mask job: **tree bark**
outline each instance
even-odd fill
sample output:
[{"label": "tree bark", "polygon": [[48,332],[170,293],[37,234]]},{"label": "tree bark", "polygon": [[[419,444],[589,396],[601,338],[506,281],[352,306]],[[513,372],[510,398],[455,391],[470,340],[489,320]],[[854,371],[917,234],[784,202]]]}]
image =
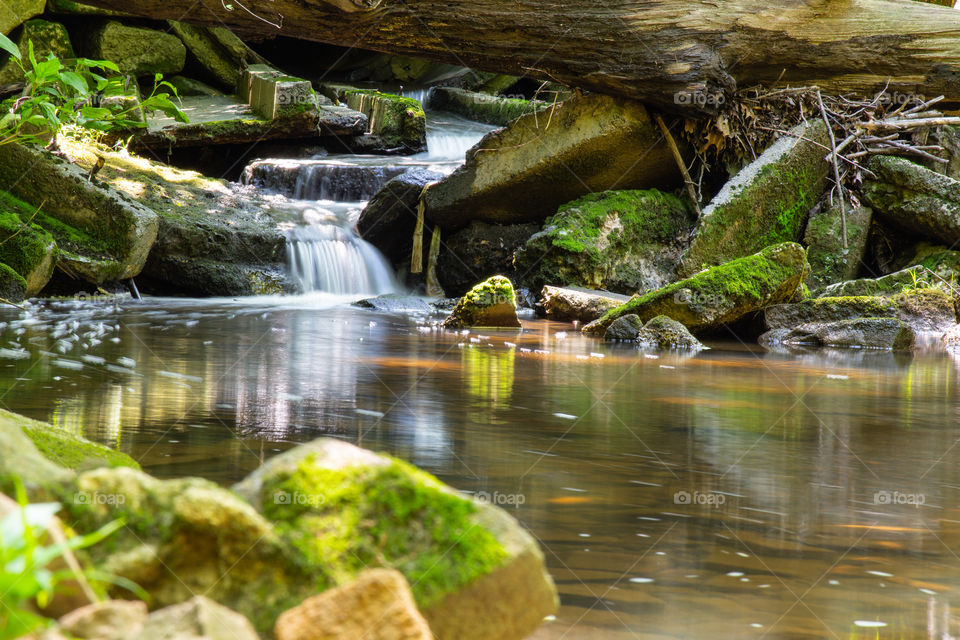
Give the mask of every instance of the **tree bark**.
[{"label": "tree bark", "polygon": [[825,92],[871,94],[889,84],[888,91],[960,99],[960,11],[908,0],[410,0],[135,0],[85,0],[88,4],[159,18],[179,20],[204,25],[224,25],[242,34],[281,35],[339,45],[421,57],[472,68],[554,80],[585,89],[631,98],[684,112],[714,113],[736,88],[761,83],[818,84]]}]

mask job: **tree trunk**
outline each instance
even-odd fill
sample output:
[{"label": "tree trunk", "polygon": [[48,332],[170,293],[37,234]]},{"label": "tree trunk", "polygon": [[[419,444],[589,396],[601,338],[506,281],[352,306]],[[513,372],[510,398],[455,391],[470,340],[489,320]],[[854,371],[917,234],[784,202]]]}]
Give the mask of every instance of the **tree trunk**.
[{"label": "tree trunk", "polygon": [[97,6],[205,25],[226,25],[241,34],[281,35],[345,46],[420,57],[480,69],[553,80],[581,88],[631,98],[685,112],[713,112],[736,88],[775,81],[796,86],[815,83],[828,92],[868,94],[882,90],[889,79],[889,91],[960,99],[960,12],[930,4],[901,0],[599,0],[567,2],[555,0],[221,0],[83,0]]}]

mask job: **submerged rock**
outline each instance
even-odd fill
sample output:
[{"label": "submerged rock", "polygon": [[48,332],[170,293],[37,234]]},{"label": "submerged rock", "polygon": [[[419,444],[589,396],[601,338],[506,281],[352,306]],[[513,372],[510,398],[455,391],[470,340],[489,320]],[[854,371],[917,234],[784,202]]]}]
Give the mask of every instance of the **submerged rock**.
[{"label": "submerged rock", "polygon": [[879,217],[905,231],[951,245],[960,242],[960,182],[930,170],[903,158],[888,156],[876,156],[868,166],[878,177],[866,181],[862,188],[863,197]]},{"label": "submerged rock", "polygon": [[855,278],[862,264],[868,243],[868,233],[872,217],[872,211],[865,207],[853,208],[847,205],[846,217],[847,239],[847,248],[843,248],[842,231],[842,219],[839,207],[832,208],[809,218],[804,236],[803,244],[808,247],[808,258],[811,268],[811,273],[807,280],[808,287],[813,290],[821,289],[831,284]]},{"label": "submerged rock", "polygon": [[494,125],[504,126],[523,115],[545,110],[552,104],[544,101],[510,98],[449,87],[434,87],[430,94],[430,108],[459,114],[469,119]]},{"label": "submerged rock", "polygon": [[584,332],[602,335],[606,329],[616,318],[633,313],[646,322],[659,315],[666,315],[676,320],[695,333],[719,328],[770,305],[785,302],[793,298],[809,272],[804,249],[797,243],[781,243],[767,248],[756,254],[737,259],[717,267],[710,268],[689,278],[634,298],[583,328]]},{"label": "submerged rock", "polygon": [[783,135],[758,158],[731,178],[703,211],[697,230],[680,266],[680,275],[689,276],[704,268],[754,253],[772,244],[797,240],[807,214],[820,197],[825,187],[829,166],[824,160],[824,146],[829,144],[828,130],[822,122],[817,121],[807,127],[800,125],[792,130],[792,135]]},{"label": "submerged rock", "polygon": [[543,287],[539,305],[548,319],[562,321],[575,321],[586,324],[601,317],[607,312],[623,304],[629,300],[629,296],[575,287],[557,287],[548,285]]},{"label": "submerged rock", "polygon": [[400,572],[389,569],[368,569],[361,572],[356,580],[309,598],[296,607],[285,612],[278,618],[274,632],[277,640],[410,640],[433,640],[433,635],[427,623],[416,607],[408,582]]},{"label": "submerged rock", "polygon": [[89,58],[114,61],[123,73],[137,76],[179,73],[184,67],[186,56],[186,50],[182,41],[174,35],[157,30],[125,25],[115,20],[108,20],[98,27],[84,33],[83,54]]},{"label": "submerged rock", "polygon": [[511,281],[503,276],[494,276],[475,286],[462,297],[443,324],[446,328],[457,329],[471,327],[504,327],[517,328],[521,327],[517,314],[516,296]]},{"label": "submerged rock", "polygon": [[452,295],[459,295],[465,292],[478,280],[501,274],[515,280],[519,279],[523,269],[514,266],[514,254],[540,227],[535,223],[508,225],[489,224],[475,221],[445,238],[438,262],[438,278],[445,291]]},{"label": "submerged rock", "polygon": [[287,541],[300,550],[317,570],[315,579],[346,583],[370,565],[396,568],[409,579],[417,604],[438,639],[519,640],[534,630],[557,606],[555,587],[544,569],[543,557],[535,540],[514,519],[497,507],[471,500],[403,462],[358,448],[340,440],[323,438],[274,457],[233,489],[263,512]]},{"label": "submerged rock", "polygon": [[916,342],[916,333],[905,323],[893,317],[872,317],[868,318],[856,318],[829,322],[804,324],[790,330],[780,338],[780,342],[787,344],[798,344],[835,347],[904,350],[912,349]]},{"label": "submerged rock", "polygon": [[560,207],[556,214],[547,219],[542,230],[530,238],[516,256],[517,269],[535,290],[546,284],[565,285],[569,284],[624,293],[643,292],[661,287],[673,281],[682,250],[682,239],[687,237],[696,220],[684,202],[672,195],[653,189],[642,191],[612,191],[590,194]]},{"label": "submerged rock", "polygon": [[644,324],[640,317],[635,314],[627,314],[616,319],[608,326],[604,335],[604,339],[608,341],[636,341]]},{"label": "submerged rock", "polygon": [[668,188],[680,180],[679,171],[657,127],[641,104],[599,94],[591,94],[565,101],[553,110],[549,128],[543,115],[528,114],[513,121],[505,128],[491,132],[469,151],[464,165],[429,190],[426,196],[427,218],[447,229],[461,228],[473,220],[502,224],[511,224],[542,220],[556,212],[559,206],[589,193],[611,189]]},{"label": "submerged rock", "polygon": [[659,349],[699,350],[706,348],[700,341],[696,339],[684,325],[667,316],[662,315],[651,318],[639,331],[635,340],[644,346],[649,346]]}]

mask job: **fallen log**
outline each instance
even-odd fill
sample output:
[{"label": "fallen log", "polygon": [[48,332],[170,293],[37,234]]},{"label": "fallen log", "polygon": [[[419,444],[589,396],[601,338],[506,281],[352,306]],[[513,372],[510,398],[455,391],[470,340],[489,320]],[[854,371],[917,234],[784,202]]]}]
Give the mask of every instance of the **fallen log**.
[{"label": "fallen log", "polygon": [[398,54],[405,54],[481,69],[547,79],[603,93],[638,99],[677,111],[714,113],[738,86],[780,83],[818,85],[824,92],[869,94],[883,89],[904,94],[944,95],[950,100],[960,99],[960,13],[944,7],[905,0],[730,0],[693,2],[689,0],[611,0],[604,2],[560,2],[553,0],[246,0],[85,0],[90,4],[156,18],[167,18],[211,26],[228,26],[242,35],[279,35]]}]

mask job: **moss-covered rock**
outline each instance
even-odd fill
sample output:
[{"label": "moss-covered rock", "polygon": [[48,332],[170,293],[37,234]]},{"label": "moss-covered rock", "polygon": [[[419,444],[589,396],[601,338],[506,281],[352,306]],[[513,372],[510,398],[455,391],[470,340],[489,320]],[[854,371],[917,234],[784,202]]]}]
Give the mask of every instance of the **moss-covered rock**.
[{"label": "moss-covered rock", "polygon": [[[15,36],[14,40],[21,52],[23,64],[29,68],[29,43],[33,42],[34,56],[38,61],[46,59],[50,53],[61,59],[71,58],[75,55],[68,32],[64,26],[58,23],[40,19],[34,19],[24,23]],[[13,59],[9,59],[4,62],[0,62],[0,86],[23,81],[25,77],[22,70]],[[0,7],[0,14],[4,11]],[[0,22],[4,18],[0,15]]]},{"label": "moss-covered rock", "polygon": [[134,75],[175,74],[183,70],[186,57],[186,50],[182,41],[174,35],[157,30],[125,25],[115,20],[109,20],[83,34],[82,43],[82,53],[89,58],[110,60],[116,63],[122,73]]},{"label": "moss-covered rock", "polygon": [[349,108],[365,114],[369,121],[369,133],[379,139],[373,150],[409,153],[416,153],[427,150],[425,113],[421,104],[416,99],[379,92],[375,90],[347,89],[340,96]]},{"label": "moss-covered rock", "polygon": [[375,454],[335,439],[321,439],[275,457],[233,489],[268,517],[283,538],[299,550],[314,568],[312,574],[319,588],[348,582],[370,565],[397,569],[410,581],[416,601],[438,639],[523,638],[556,608],[554,585],[544,571],[542,555],[535,542],[515,521],[498,508],[467,499],[430,476],[398,460]]},{"label": "moss-covered rock", "polygon": [[604,340],[611,341],[635,341],[644,325],[643,321],[635,314],[628,314],[618,318],[611,323],[607,328],[604,335]]},{"label": "moss-covered rock", "polygon": [[63,467],[76,470],[81,470],[104,466],[111,467],[128,467],[139,469],[139,464],[127,454],[91,441],[58,425],[32,420],[4,410],[0,410],[0,420],[10,423],[17,423],[41,454],[49,460]]},{"label": "moss-covered rock", "polygon": [[57,245],[52,236],[39,225],[32,221],[36,212],[24,203],[5,192],[0,191],[0,262],[4,263],[25,279],[25,294],[28,298],[40,292],[50,279],[53,273],[57,258]]},{"label": "moss-covered rock", "polygon": [[871,296],[892,296],[901,293],[906,289],[917,288],[936,288],[940,283],[929,276],[925,268],[919,265],[915,265],[877,278],[863,278],[838,282],[828,286],[820,291],[818,297]]},{"label": "moss-covered rock", "polygon": [[831,284],[855,278],[861,266],[867,246],[868,234],[873,212],[867,207],[851,208],[848,204],[846,214],[847,248],[843,248],[842,219],[840,207],[834,207],[809,218],[804,236],[803,243],[808,249],[808,258],[811,268],[811,273],[807,280],[808,287],[814,290],[821,289]]},{"label": "moss-covered rock", "polygon": [[954,286],[960,285],[960,251],[941,245],[935,245],[925,242],[920,242],[902,251],[896,264],[899,268],[917,265],[930,270],[934,275],[927,272],[925,277],[921,278],[931,282],[932,287],[944,285],[943,281]]},{"label": "moss-covered rock", "polygon": [[553,110],[548,120],[544,115],[527,114],[488,134],[467,153],[465,165],[429,189],[425,197],[427,218],[446,229],[459,229],[474,220],[500,224],[539,222],[556,213],[560,206],[590,193],[613,189],[642,189],[655,187],[667,190],[680,183],[679,170],[657,127],[642,104],[599,94],[592,94],[564,101]]},{"label": "moss-covered rock", "polygon": [[71,0],[47,0],[47,5],[46,9],[48,13],[71,15],[94,16],[127,17],[133,17],[131,14],[75,2]]},{"label": "moss-covered rock", "polygon": [[445,319],[443,326],[454,329],[479,326],[484,327],[521,327],[516,311],[517,307],[515,291],[510,280],[502,276],[494,276],[473,287],[461,298],[450,315]]},{"label": "moss-covered rock", "polygon": [[438,279],[446,294],[452,296],[463,295],[477,280],[499,274],[519,282],[524,272],[514,263],[514,254],[529,238],[540,230],[540,225],[533,223],[502,225],[473,221],[467,226],[451,234],[442,236],[443,243],[438,262]]},{"label": "moss-covered rock", "polygon": [[916,334],[910,326],[898,319],[890,317],[872,317],[841,320],[830,322],[803,324],[788,331],[780,337],[780,342],[788,344],[851,348],[883,349],[900,351],[912,349],[916,343]]},{"label": "moss-covered rock", "polygon": [[667,316],[661,315],[650,319],[639,331],[636,340],[640,345],[651,347],[662,350],[672,349],[687,350],[700,350],[706,347],[693,336],[684,325]]},{"label": "moss-covered rock", "polygon": [[447,87],[435,87],[430,94],[430,108],[453,112],[475,121],[502,126],[523,115],[541,111],[550,107],[552,103],[539,100],[528,100],[474,92],[463,89]]},{"label": "moss-covered rock", "polygon": [[531,237],[517,254],[515,260],[518,270],[535,290],[547,285],[574,285],[623,293],[635,293],[660,288],[673,280],[682,249],[680,240],[687,236],[696,220],[685,203],[675,196],[652,189],[633,191],[612,191],[590,194],[560,207],[555,215],[547,219],[542,230]]},{"label": "moss-covered rock", "polygon": [[207,80],[232,93],[238,86],[242,69],[251,64],[264,63],[263,59],[243,43],[235,34],[223,27],[204,28],[175,21],[168,21],[171,30],[185,45],[189,54],[187,63],[189,67],[194,68]]},{"label": "moss-covered rock", "polygon": [[715,329],[769,306],[793,299],[809,272],[804,249],[797,243],[781,243],[767,248],[756,254],[737,259],[654,291],[634,297],[626,303],[608,312],[604,316],[584,327],[584,332],[602,335],[615,318],[628,314],[636,314],[645,322],[659,315],[665,315],[681,323],[694,333]]},{"label": "moss-covered rock", "polygon": [[27,296],[27,285],[25,279],[13,269],[5,264],[0,263],[0,298],[9,302],[18,303],[24,300]]},{"label": "moss-covered rock", "polygon": [[0,34],[7,35],[14,29],[25,21],[37,15],[41,14],[44,10],[45,0],[5,0],[0,6]]},{"label": "moss-covered rock", "polygon": [[11,493],[10,489],[14,479],[18,479],[29,489],[41,489],[70,479],[74,475],[71,470],[51,460],[40,451],[29,434],[50,426],[4,410],[0,410],[0,491]]},{"label": "moss-covered rock", "polygon": [[735,258],[752,254],[771,244],[797,240],[809,211],[820,197],[825,186],[829,166],[823,159],[824,146],[830,143],[826,126],[819,120],[808,126],[801,125],[779,139],[758,158],[731,178],[703,211],[697,230],[680,268],[680,275],[689,276],[705,267],[724,263]]}]

